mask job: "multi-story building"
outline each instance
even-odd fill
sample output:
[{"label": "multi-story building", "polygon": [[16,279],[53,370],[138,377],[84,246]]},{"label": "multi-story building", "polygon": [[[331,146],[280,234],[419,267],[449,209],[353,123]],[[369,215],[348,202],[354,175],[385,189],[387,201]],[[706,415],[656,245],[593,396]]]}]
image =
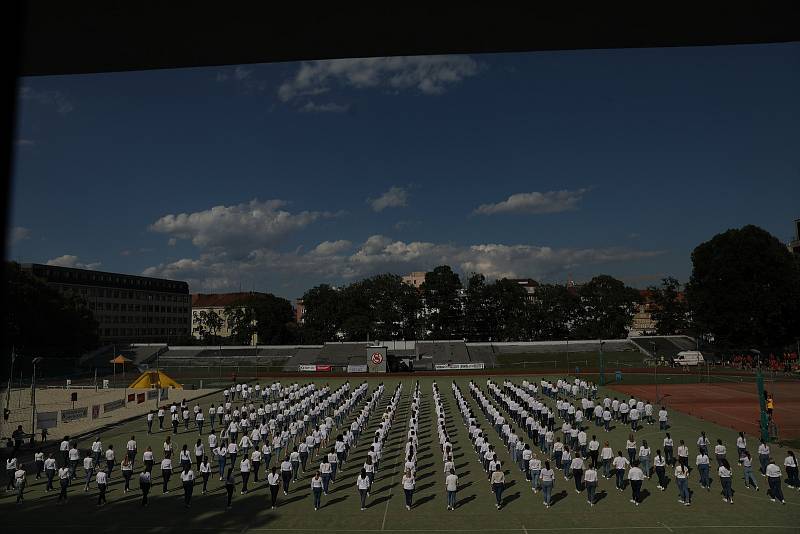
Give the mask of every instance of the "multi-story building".
[{"label": "multi-story building", "polygon": [[294,314],[295,312],[295,321],[298,325],[302,325],[304,322],[305,309],[302,297],[295,300]]},{"label": "multi-story building", "polygon": [[402,277],[402,281],[407,284],[419,289],[422,284],[425,280],[426,272],[412,272]]},{"label": "multi-story building", "polygon": [[188,282],[171,280],[40,264],[22,264],[21,268],[44,281],[51,287],[65,294],[77,295],[83,299],[99,324],[99,335],[101,343],[164,343],[175,342],[190,335],[190,304]]},{"label": "multi-story building", "polygon": [[[202,322],[203,312],[216,314],[222,322],[215,334],[220,337],[230,337],[232,333],[228,319],[227,309],[231,308],[242,307],[253,297],[265,294],[254,292],[239,292],[235,293],[213,294],[191,294],[191,335],[200,340],[206,327]],[[257,345],[257,334],[254,333],[251,340],[251,345]]]}]

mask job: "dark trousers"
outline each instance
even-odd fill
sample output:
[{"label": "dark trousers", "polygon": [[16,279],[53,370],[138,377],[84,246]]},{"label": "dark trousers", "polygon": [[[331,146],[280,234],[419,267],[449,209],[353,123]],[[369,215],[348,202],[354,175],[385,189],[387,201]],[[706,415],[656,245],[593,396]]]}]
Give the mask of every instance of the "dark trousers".
[{"label": "dark trousers", "polygon": [[784,496],[782,492],[781,483],[780,477],[767,477],[769,485],[769,493],[772,498],[780,501],[784,501]]},{"label": "dark trousers", "polygon": [[130,489],[130,482],[132,475],[132,470],[123,470],[122,472],[124,479],[125,483],[124,486],[124,490],[127,491]]},{"label": "dark trousers", "polygon": [[632,496],[633,500],[637,503],[641,501],[641,497],[640,493],[642,485],[642,480],[631,480]]},{"label": "dark trousers", "polygon": [[185,505],[189,507],[192,497],[194,484],[193,481],[184,481],[183,484],[184,495]]},{"label": "dark trousers", "polygon": [[276,483],[276,485],[270,485],[271,506],[274,507],[277,505],[277,500],[279,491],[279,487]]},{"label": "dark trousers", "polygon": [[289,490],[289,486],[292,478],[292,472],[290,471],[281,471],[281,475],[283,484],[283,491],[287,494]]},{"label": "dark trousers", "polygon": [[247,485],[249,480],[250,474],[250,472],[244,471],[246,472],[241,472],[242,480],[242,492],[246,494],[248,490]]},{"label": "dark trousers", "polygon": [[55,469],[48,469],[44,472],[46,473],[47,483],[46,490],[49,491],[53,490],[53,482],[55,473]]},{"label": "dark trousers", "polygon": [[162,469],[163,488],[162,490],[165,494],[168,490],[168,486],[169,480],[172,474],[170,470],[166,470]]},{"label": "dark trousers", "polygon": [[406,506],[410,507],[412,506],[413,490],[405,489],[404,490],[405,500]]},{"label": "dark trousers", "polygon": [[149,483],[141,483],[140,481],[140,488],[142,492],[142,506],[146,506],[148,503],[148,497],[151,486],[151,484]]},{"label": "dark trousers", "polygon": [[226,484],[227,500],[227,507],[231,507],[232,498],[235,486],[231,483],[232,484]]},{"label": "dark trousers", "polygon": [[67,489],[69,485],[69,479],[60,479],[60,492],[59,496],[58,501],[65,500],[67,499]]},{"label": "dark trousers", "polygon": [[583,489],[582,486],[582,480],[583,470],[581,469],[573,469],[573,476],[575,483],[576,490],[580,491]]},{"label": "dark trousers", "polygon": [[98,505],[107,503],[106,502],[106,491],[107,487],[106,484],[99,484],[98,487],[99,492],[98,497],[98,501],[97,503]]}]

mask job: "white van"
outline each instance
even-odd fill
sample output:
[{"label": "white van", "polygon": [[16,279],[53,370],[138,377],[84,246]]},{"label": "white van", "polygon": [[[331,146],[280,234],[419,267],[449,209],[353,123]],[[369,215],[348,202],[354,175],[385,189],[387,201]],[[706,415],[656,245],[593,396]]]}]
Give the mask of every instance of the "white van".
[{"label": "white van", "polygon": [[704,357],[701,352],[697,351],[683,351],[678,353],[675,357],[673,361],[675,366],[697,366],[705,363]]}]

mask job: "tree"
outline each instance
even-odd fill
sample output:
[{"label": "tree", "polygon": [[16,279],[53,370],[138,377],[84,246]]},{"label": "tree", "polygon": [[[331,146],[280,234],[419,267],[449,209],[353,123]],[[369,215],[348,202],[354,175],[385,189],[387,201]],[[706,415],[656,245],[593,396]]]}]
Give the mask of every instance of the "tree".
[{"label": "tree", "polygon": [[684,299],[679,298],[680,283],[674,277],[667,277],[662,279],[661,287],[652,286],[648,288],[652,295],[654,309],[651,316],[656,322],[656,330],[658,335],[673,335],[685,333],[688,326],[688,309]]},{"label": "tree", "polygon": [[529,337],[536,340],[562,340],[569,339],[574,324],[579,315],[580,303],[579,296],[563,285],[542,284],[536,290],[536,297],[533,301],[528,303],[529,315],[528,323],[530,328]]},{"label": "tree", "polygon": [[614,339],[625,338],[640,298],[638,291],[624,285],[624,283],[608,275],[598,275],[580,288],[579,293],[580,300],[579,313],[575,330],[576,337],[584,339]]},{"label": "tree", "polygon": [[246,305],[252,309],[252,315],[256,323],[256,330],[259,344],[281,345],[297,342],[297,331],[294,322],[294,313],[291,303],[286,299],[270,294],[258,294],[248,300]]},{"label": "tree", "polygon": [[779,349],[795,340],[800,334],[800,268],[785,245],[763,229],[749,224],[740,229],[728,230],[697,246],[692,253],[693,271],[686,292],[693,328],[697,333],[711,337],[718,343],[731,348],[746,349],[752,348]]},{"label": "tree", "polygon": [[374,311],[371,305],[369,295],[369,283],[365,281],[358,281],[342,289],[341,300],[341,328],[345,341],[362,341],[368,339],[376,339],[372,329],[374,322]]},{"label": "tree", "polygon": [[253,337],[257,332],[257,322],[252,305],[246,301],[226,307],[224,313],[230,334],[230,339],[234,344],[243,345],[247,345],[251,344]]},{"label": "tree", "polygon": [[322,343],[335,340],[342,323],[341,317],[342,299],[339,291],[326,284],[322,284],[306,291],[303,297],[304,314],[301,330],[301,336],[304,343]]},{"label": "tree", "polygon": [[218,340],[218,333],[224,324],[221,316],[215,311],[202,310],[197,313],[197,329],[198,333],[205,343],[208,344],[216,343]]},{"label": "tree", "polygon": [[63,294],[49,286],[43,281],[22,270],[16,262],[5,263],[6,269],[7,300],[4,304],[6,311],[6,330],[4,352],[8,355],[13,347],[17,354],[27,358],[39,356],[51,357],[70,357],[75,358],[97,347],[99,343],[98,324],[82,297],[74,294]]},{"label": "tree", "polygon": [[488,323],[490,339],[496,341],[507,341],[523,339],[525,328],[525,308],[527,293],[520,285],[510,280],[503,278],[487,286],[485,291],[488,310]]},{"label": "tree", "polygon": [[426,273],[425,280],[420,287],[422,291],[423,299],[427,314],[427,322],[426,327],[432,339],[453,339],[460,338],[463,333],[463,313],[462,304],[459,295],[462,285],[458,275],[454,273],[449,266],[437,266],[433,271]]},{"label": "tree", "polygon": [[489,326],[489,315],[487,303],[485,277],[481,274],[474,274],[473,272],[468,281],[468,285],[466,291],[465,314],[465,337],[471,341],[480,341],[488,338]]}]

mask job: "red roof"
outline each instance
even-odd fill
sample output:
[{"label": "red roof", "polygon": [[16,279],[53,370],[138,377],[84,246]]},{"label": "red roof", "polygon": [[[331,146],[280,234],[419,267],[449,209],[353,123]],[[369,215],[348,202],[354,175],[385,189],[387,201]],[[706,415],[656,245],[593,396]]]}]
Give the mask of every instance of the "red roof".
[{"label": "red roof", "polygon": [[261,293],[249,292],[238,292],[236,293],[208,294],[191,294],[192,308],[225,307],[240,304]]}]

